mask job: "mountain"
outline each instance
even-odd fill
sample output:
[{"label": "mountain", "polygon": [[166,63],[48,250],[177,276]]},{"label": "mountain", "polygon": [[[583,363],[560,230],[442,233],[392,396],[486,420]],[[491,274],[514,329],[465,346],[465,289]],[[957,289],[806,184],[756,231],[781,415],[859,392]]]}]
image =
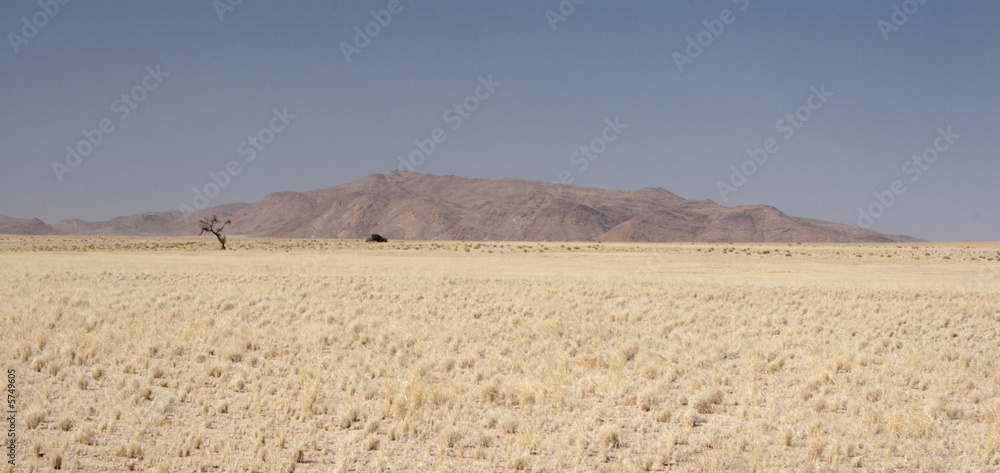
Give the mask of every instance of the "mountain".
[{"label": "mountain", "polygon": [[25,235],[41,235],[58,234],[59,232],[39,219],[35,218],[31,219],[16,219],[0,215],[0,234]]},{"label": "mountain", "polygon": [[852,226],[786,215],[772,206],[722,207],[711,201],[689,201],[660,188],[646,188],[634,191],[607,190],[514,179],[474,179],[396,171],[386,174],[374,174],[350,183],[307,192],[275,192],[252,204],[227,204],[186,214],[176,211],[145,213],[94,223],[71,218],[50,226],[37,219],[19,220],[0,216],[0,233],[19,234],[125,235],[138,236],[196,236],[198,219],[213,215],[234,221],[227,229],[229,234],[261,237],[362,238],[376,232],[391,239],[424,240],[534,241],[735,242],[900,242],[917,240],[904,236],[887,235]]},{"label": "mountain", "polygon": [[196,235],[198,228],[197,223],[199,219],[217,215],[224,221],[229,218],[233,218],[236,213],[248,205],[244,203],[222,205],[188,214],[179,211],[153,212],[115,218],[105,222],[92,223],[77,219],[63,220],[52,226],[53,234],[78,235],[161,236],[192,236],[192,229]]}]

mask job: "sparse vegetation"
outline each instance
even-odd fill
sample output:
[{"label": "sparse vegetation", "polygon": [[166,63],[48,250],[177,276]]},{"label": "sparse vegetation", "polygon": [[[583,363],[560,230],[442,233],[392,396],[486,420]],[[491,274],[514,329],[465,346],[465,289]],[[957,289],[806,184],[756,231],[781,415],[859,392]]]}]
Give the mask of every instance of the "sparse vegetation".
[{"label": "sparse vegetation", "polygon": [[393,241],[377,247],[354,241],[233,239],[230,249],[245,252],[245,258],[215,257],[211,245],[167,239],[13,238],[0,239],[0,323],[13,335],[0,348],[2,364],[18,371],[25,446],[19,460],[27,471],[349,471],[990,471],[1000,469],[1000,263],[995,245],[794,245],[675,245]]},{"label": "sparse vegetation", "polygon": [[221,245],[221,250],[226,250],[226,236],[223,234],[225,226],[232,222],[228,219],[217,228],[214,227],[220,224],[220,222],[214,214],[210,219],[204,219],[199,221],[200,231],[199,236],[207,232],[216,236]]}]

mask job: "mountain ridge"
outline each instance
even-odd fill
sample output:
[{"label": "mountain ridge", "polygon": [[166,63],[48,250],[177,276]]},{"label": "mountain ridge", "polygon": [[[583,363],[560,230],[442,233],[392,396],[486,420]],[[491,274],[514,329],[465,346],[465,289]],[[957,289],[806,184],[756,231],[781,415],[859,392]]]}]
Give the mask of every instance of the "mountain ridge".
[{"label": "mountain ridge", "polygon": [[100,223],[68,218],[50,226],[38,219],[16,219],[0,216],[0,234],[142,236],[197,236],[197,220],[213,215],[234,221],[227,229],[230,234],[257,237],[330,238],[362,238],[376,232],[391,239],[438,240],[701,242],[836,242],[881,243],[921,241],[907,236],[882,234],[871,230],[814,219],[790,216],[769,205],[723,207],[710,200],[687,200],[657,186],[630,191],[610,190],[507,178],[485,179],[395,171],[384,174],[373,174],[352,182],[304,192],[283,191],[271,193],[255,202],[226,204],[187,213],[178,211],[152,212],[119,217]]}]

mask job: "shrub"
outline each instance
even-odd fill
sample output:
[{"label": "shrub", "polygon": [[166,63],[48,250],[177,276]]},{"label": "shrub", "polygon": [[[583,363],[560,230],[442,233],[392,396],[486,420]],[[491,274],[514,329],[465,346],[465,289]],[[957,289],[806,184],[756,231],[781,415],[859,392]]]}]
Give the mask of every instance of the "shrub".
[{"label": "shrub", "polygon": [[377,242],[381,243],[388,242],[388,240],[384,237],[378,234],[371,234],[369,238],[364,241],[369,242]]}]

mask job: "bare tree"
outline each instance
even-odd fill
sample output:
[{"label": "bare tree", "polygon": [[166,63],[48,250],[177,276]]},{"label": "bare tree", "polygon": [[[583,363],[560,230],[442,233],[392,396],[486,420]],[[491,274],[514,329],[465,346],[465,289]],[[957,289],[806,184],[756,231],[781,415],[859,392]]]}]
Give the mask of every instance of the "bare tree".
[{"label": "bare tree", "polygon": [[203,219],[199,221],[201,231],[199,236],[206,232],[213,233],[221,244],[221,250],[226,250],[226,237],[222,233],[226,225],[231,223],[231,219],[226,221],[218,228],[214,228],[216,224],[220,223],[216,216],[214,215],[209,219]]}]

